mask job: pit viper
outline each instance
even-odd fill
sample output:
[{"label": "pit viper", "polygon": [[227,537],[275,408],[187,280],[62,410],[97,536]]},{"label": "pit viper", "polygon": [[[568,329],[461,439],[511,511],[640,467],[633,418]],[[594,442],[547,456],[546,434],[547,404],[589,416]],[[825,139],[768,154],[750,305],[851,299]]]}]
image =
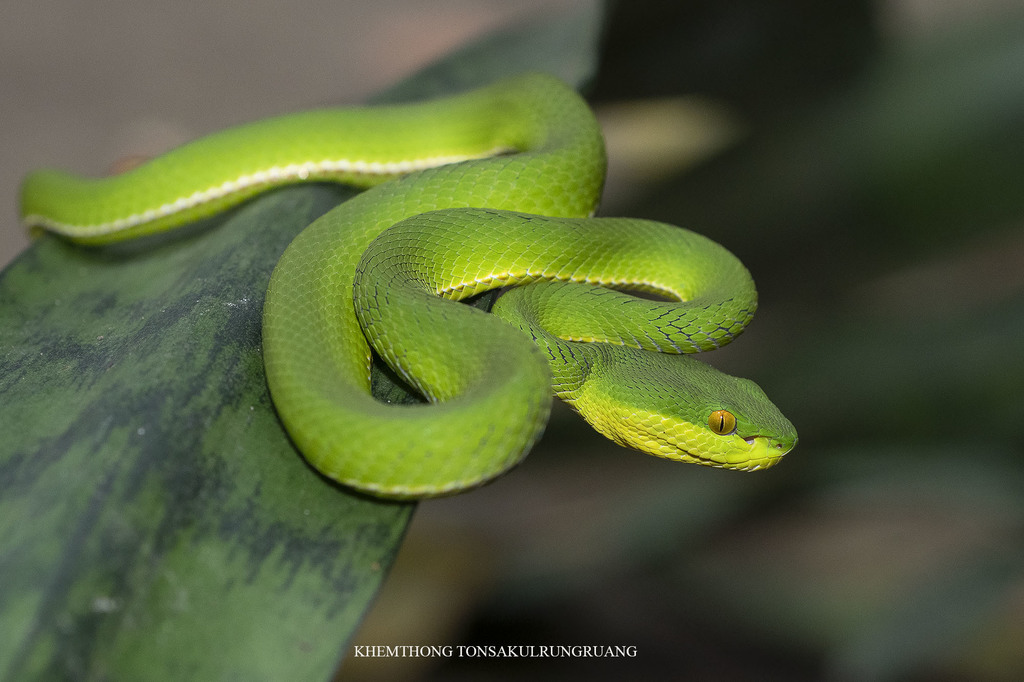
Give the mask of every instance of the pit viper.
[{"label": "pit viper", "polygon": [[[593,217],[602,191],[606,162],[602,132],[589,106],[574,90],[547,74],[525,74],[451,97],[412,104],[313,110],[255,122],[198,139],[118,175],[93,179],[47,169],[29,174],[22,187],[22,217],[29,229],[50,231],[82,245],[101,245],[162,232],[232,208],[257,194],[291,183],[330,180],[365,189],[306,227],[288,247],[273,271],[263,309],[263,360],[274,406],[292,441],[310,464],[326,477],[374,496],[405,499],[453,494],[488,482],[520,462],[548,422],[552,393],[563,399],[603,434],[619,444],[672,460],[745,470],[769,468],[796,445],[796,430],[755,383],[724,374],[687,354],[727,344],[745,328],[756,309],[757,295],[748,270],[727,249],[689,230],[644,220]],[[372,398],[369,379],[372,349],[426,399],[422,405],[388,405]],[[497,287],[504,291],[490,313],[457,302]]]}]

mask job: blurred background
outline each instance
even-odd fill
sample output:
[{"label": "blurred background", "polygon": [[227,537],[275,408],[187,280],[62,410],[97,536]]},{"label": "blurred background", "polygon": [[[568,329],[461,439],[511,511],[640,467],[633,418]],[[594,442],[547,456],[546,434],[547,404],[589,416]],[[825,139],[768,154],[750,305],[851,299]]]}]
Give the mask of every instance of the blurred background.
[{"label": "blurred background", "polygon": [[[557,409],[546,436],[521,468],[481,491],[420,505],[391,575],[355,644],[635,644],[634,659],[351,659],[338,679],[587,679],[842,680],[1024,680],[1024,105],[1024,11],[1012,0],[621,2],[609,11],[599,76],[588,91],[607,133],[611,165],[604,213],[653,218],[695,229],[726,245],[748,265],[760,287],[761,307],[753,326],[735,344],[705,357],[710,364],[758,382],[800,430],[801,444],[776,468],[752,475],[675,465],[611,446],[565,409]],[[120,157],[151,153],[225,125],[297,108],[362,100],[453,48],[500,26],[583,5],[575,1],[297,2],[281,5],[213,0],[195,8],[109,1],[84,4],[14,0],[0,29],[2,200],[8,218],[1,260],[12,258],[26,243],[14,227],[16,182],[30,168],[50,164],[98,174]]]}]

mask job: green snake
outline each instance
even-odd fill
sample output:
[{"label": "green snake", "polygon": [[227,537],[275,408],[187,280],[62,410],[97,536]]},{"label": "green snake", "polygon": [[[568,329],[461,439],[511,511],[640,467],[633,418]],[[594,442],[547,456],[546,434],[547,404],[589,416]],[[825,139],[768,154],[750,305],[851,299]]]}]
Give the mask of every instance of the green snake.
[{"label": "green snake", "polygon": [[[340,181],[366,190],[310,224],[288,247],[273,271],[263,311],[264,363],[273,403],[291,439],[309,463],[328,478],[372,495],[403,500],[456,493],[490,481],[522,460],[545,426],[554,392],[613,441],[664,458],[748,471],[771,466],[796,445],[796,430],[754,383],[722,373],[683,353],[715,349],[741,333],[756,309],[756,291],[747,269],[725,248],[688,230],[643,220],[592,218],[604,183],[605,153],[601,129],[583,98],[552,76],[528,73],[449,98],[403,105],[320,110],[287,115],[215,133],[115,176],[91,180],[48,169],[31,173],[22,187],[22,219],[31,229],[53,232],[84,245],[100,245],[164,231],[222,211],[277,186],[305,181]],[[422,405],[387,405],[370,393],[371,345],[386,362],[427,400]],[[491,313],[451,302],[508,286]]]}]

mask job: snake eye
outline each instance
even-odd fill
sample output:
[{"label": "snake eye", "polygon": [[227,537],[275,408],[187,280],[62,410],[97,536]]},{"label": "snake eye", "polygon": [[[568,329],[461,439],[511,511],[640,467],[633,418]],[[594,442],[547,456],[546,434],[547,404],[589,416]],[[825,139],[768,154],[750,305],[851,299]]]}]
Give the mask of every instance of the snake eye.
[{"label": "snake eye", "polygon": [[736,418],[732,413],[726,410],[716,410],[711,413],[708,420],[709,428],[715,433],[721,435],[728,435],[734,432],[736,428]]}]

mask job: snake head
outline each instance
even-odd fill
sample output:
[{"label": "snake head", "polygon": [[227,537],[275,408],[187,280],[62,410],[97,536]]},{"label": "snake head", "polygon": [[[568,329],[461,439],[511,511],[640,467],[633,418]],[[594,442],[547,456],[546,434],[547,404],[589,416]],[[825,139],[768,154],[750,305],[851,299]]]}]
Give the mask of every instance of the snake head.
[{"label": "snake head", "polygon": [[750,471],[769,468],[794,448],[798,440],[795,428],[754,382],[725,374],[690,356],[661,354],[617,347],[609,354],[600,378],[590,381],[572,405],[599,431],[619,444],[667,459],[723,468]]}]

